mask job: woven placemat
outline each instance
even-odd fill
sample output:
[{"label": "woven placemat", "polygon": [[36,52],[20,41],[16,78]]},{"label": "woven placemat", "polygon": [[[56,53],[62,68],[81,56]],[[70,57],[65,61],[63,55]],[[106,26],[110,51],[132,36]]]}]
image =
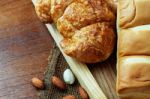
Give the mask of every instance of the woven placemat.
[{"label": "woven placemat", "polygon": [[58,89],[52,85],[51,81],[50,80],[53,75],[60,77],[62,80],[63,78],[63,73],[65,69],[69,68],[68,65],[60,51],[56,45],[55,43],[53,46],[53,48],[50,53],[50,55],[48,61],[48,65],[47,69],[44,74],[45,89],[44,90],[40,90],[38,96],[39,99],[62,99],[63,96],[70,94],[75,95],[77,99],[81,99],[81,97],[79,95],[78,90],[79,84],[77,80],[75,82],[73,85],[67,85],[67,89],[63,91]]}]

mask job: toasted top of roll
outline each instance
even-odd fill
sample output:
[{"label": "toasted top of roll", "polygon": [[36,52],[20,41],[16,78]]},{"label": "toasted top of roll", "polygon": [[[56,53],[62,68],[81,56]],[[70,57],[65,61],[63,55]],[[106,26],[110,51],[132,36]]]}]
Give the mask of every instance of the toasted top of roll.
[{"label": "toasted top of roll", "polygon": [[[61,43],[62,47],[67,55],[72,56],[70,57],[75,57],[76,59],[85,63],[93,63],[103,61],[107,59],[113,51],[115,41],[115,37],[114,30],[116,17],[115,14],[115,4],[113,0],[49,0],[50,2],[42,0],[38,0],[41,1],[36,4],[36,11],[38,15],[41,19],[45,21],[47,17],[47,19],[48,23],[50,19],[56,24],[58,31],[63,35],[64,39]],[[47,4],[45,7],[45,2],[47,2]],[[42,17],[42,15],[45,15],[46,17]],[[42,10],[42,9],[47,9],[43,11]]]}]

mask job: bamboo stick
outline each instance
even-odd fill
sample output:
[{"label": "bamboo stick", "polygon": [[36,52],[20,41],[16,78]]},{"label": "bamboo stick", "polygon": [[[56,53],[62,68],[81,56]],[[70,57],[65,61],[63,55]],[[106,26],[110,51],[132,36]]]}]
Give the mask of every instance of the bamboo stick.
[{"label": "bamboo stick", "polygon": [[[62,39],[63,39],[62,35],[58,32],[54,24],[46,24],[46,26],[48,29],[48,30],[52,36],[56,43],[63,55],[69,65],[69,66],[78,80],[81,85],[87,92],[90,98],[91,99],[107,99],[105,95],[97,83],[90,71],[86,64],[84,64],[71,57],[70,57],[65,54],[60,46],[60,44],[59,44]],[[37,0],[32,0],[33,4],[35,4],[35,1]]]}]

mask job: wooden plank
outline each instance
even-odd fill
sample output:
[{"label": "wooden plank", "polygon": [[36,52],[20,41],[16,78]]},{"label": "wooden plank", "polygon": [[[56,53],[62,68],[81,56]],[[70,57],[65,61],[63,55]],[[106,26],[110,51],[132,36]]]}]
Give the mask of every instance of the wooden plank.
[{"label": "wooden plank", "polygon": [[38,19],[33,8],[32,2],[29,0],[1,0],[0,3],[0,99],[37,99],[37,92],[35,88],[30,84],[30,81],[32,77],[37,76],[42,78],[47,65],[47,59],[53,43],[53,40],[45,27]]}]

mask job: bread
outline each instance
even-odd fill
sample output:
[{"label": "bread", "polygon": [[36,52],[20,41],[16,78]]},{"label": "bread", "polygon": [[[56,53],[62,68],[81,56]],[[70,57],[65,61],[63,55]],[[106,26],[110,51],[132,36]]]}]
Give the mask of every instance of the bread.
[{"label": "bread", "polygon": [[51,8],[51,0],[37,0],[36,2],[35,9],[37,14],[39,18],[42,22],[47,22],[45,23],[50,22],[51,23],[52,22],[51,13],[49,12]]},{"label": "bread", "polygon": [[146,10],[150,8],[150,0],[119,0],[118,15],[118,37],[117,66],[117,83],[116,87],[118,95],[123,99],[150,99],[150,40],[150,11]]},{"label": "bread", "polygon": [[[112,0],[60,0],[39,0],[42,2],[38,2],[35,6],[37,14],[42,21],[47,19],[47,22],[51,22],[50,19],[54,22],[57,27],[58,31],[61,33],[64,38],[64,39],[61,43],[62,48],[63,48],[65,53],[70,56],[75,58],[80,61],[86,63],[94,63],[106,60],[111,54],[113,51],[114,46],[115,42],[115,38],[114,29],[116,16],[115,15],[115,3],[114,6]],[[49,11],[45,10],[43,11],[41,7],[44,7],[44,5],[46,9],[49,9]],[[43,2],[45,2],[48,1],[46,6]],[[48,6],[47,5],[50,5],[50,7]]]},{"label": "bread", "polygon": [[125,56],[120,58],[118,64],[118,76],[117,81],[118,79],[117,86],[117,91],[121,99],[150,99],[150,72],[149,74],[150,68],[150,58],[149,56],[135,55],[133,56]]},{"label": "bread", "polygon": [[61,42],[61,44],[66,54],[76,57],[79,60],[83,62],[91,63],[96,62],[103,61],[107,59],[110,55],[113,49],[114,41],[114,33],[112,28],[110,28],[109,24],[105,23],[96,23],[91,25],[90,25],[83,28],[79,30],[73,35],[71,39],[66,39]]},{"label": "bread", "polygon": [[136,26],[141,25],[150,24],[150,11],[148,10],[150,7],[150,0],[119,0],[120,11],[118,12],[120,20],[120,21],[119,25],[123,28],[127,28]]}]

